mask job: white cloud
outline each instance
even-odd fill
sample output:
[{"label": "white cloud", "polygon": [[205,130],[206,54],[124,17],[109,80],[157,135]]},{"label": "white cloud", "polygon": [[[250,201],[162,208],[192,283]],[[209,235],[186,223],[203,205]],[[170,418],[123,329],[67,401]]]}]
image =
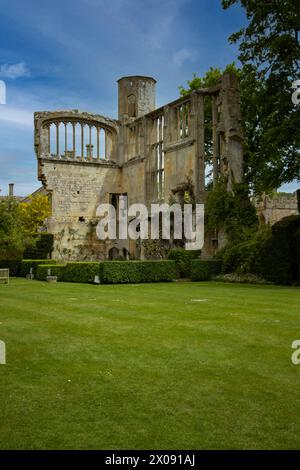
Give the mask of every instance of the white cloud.
[{"label": "white cloud", "polygon": [[0,121],[5,121],[14,124],[29,127],[33,127],[33,112],[29,110],[20,108],[12,107],[6,106],[8,105],[4,105],[0,107]]},{"label": "white cloud", "polygon": [[197,55],[196,51],[189,49],[181,49],[173,54],[173,61],[176,66],[180,67],[183,63],[187,61],[194,62],[197,60]]},{"label": "white cloud", "polygon": [[30,72],[28,68],[25,63],[26,62],[19,62],[19,63],[8,65],[10,64],[4,64],[0,65],[0,77],[4,78],[13,79],[13,80],[18,78],[30,76]]}]

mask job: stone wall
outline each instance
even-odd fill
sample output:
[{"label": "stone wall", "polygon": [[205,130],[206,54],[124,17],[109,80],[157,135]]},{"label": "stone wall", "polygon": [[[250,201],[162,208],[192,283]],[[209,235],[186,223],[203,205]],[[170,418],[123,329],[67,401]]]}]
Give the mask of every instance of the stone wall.
[{"label": "stone wall", "polygon": [[270,196],[265,195],[261,198],[255,201],[258,216],[261,224],[268,224],[272,225],[280,220],[285,217],[298,214],[297,199],[296,193],[292,194],[279,194],[278,195]]},{"label": "stone wall", "polygon": [[[213,110],[212,163],[213,173],[212,178],[215,183],[221,174],[227,175],[229,191],[233,181],[242,181],[242,139],[239,100],[236,78],[232,75],[225,75],[216,87],[201,89],[155,110],[155,80],[149,77],[125,77],[119,81],[119,120],[73,110],[35,113],[35,148],[38,161],[38,176],[52,198],[52,214],[49,220],[48,230],[55,235],[55,246],[53,257],[60,259],[95,260],[110,257],[114,247],[114,254],[124,255],[124,248],[135,258],[143,255],[136,242],[119,240],[101,241],[96,238],[96,211],[99,204],[110,202],[112,195],[127,194],[128,204],[143,203],[149,206],[155,202],[169,202],[170,198],[181,198],[180,189],[188,180],[193,185],[196,202],[205,202],[206,186],[205,114],[204,100],[209,99]],[[209,253],[211,240],[207,240]],[[214,250],[217,241],[213,238]]]}]

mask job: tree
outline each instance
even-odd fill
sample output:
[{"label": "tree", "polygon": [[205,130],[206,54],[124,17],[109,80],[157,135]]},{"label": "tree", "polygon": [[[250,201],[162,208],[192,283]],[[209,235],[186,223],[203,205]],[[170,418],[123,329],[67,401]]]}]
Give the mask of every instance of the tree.
[{"label": "tree", "polygon": [[[298,34],[300,20],[296,1],[289,0],[271,1],[235,0],[223,0],[223,7],[227,8],[236,3],[240,3],[246,9],[249,25],[230,37],[231,42],[240,41],[240,54],[241,68],[237,68],[233,62],[223,70],[211,67],[202,79],[195,74],[192,80],[188,81],[188,89],[180,87],[180,94],[184,95],[199,87],[207,87],[215,85],[223,72],[233,72],[237,74],[240,86],[245,143],[244,148],[244,168],[245,180],[254,193],[269,192],[287,182],[300,179],[300,113],[299,106],[294,105],[291,98],[293,90],[292,85],[299,75],[299,61],[300,53]],[[205,137],[207,160],[211,155],[211,113],[208,102],[205,106],[206,124]]]},{"label": "tree", "polygon": [[0,201],[0,259],[16,259],[21,257],[24,249],[24,233],[17,201],[11,196]]},{"label": "tree", "polygon": [[274,0],[270,1],[260,0],[222,0],[223,9],[227,9],[236,4],[240,4],[246,11],[248,25],[230,36],[229,40],[232,44],[239,42],[239,59],[242,65],[241,87],[242,107],[245,123],[245,166],[246,178],[252,185],[256,193],[278,187],[283,183],[295,180],[300,181],[300,113],[299,106],[295,106],[291,99],[293,82],[299,77],[299,69],[300,47],[299,41],[300,19],[299,1],[295,0]]},{"label": "tree", "polygon": [[45,221],[49,216],[51,212],[51,208],[48,196],[44,195],[38,195],[31,197],[30,203],[20,203],[19,206],[20,214],[21,218],[26,234],[30,235],[34,235],[38,233],[38,229],[42,227]]}]

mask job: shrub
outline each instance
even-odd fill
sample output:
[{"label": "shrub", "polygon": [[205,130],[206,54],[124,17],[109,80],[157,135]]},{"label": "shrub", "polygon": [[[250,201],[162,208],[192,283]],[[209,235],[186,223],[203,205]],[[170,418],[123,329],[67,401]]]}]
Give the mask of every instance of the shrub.
[{"label": "shrub", "polygon": [[54,237],[53,234],[46,233],[42,233],[36,237],[32,237],[32,245],[26,248],[23,254],[24,258],[33,259],[49,259],[53,250]]},{"label": "shrub", "polygon": [[230,274],[225,274],[214,276],[211,278],[216,281],[217,281],[233,283],[240,283],[259,284],[270,284],[269,282],[259,276],[258,276],[254,274],[246,274],[228,273]]},{"label": "shrub", "polygon": [[258,226],[258,220],[255,207],[250,200],[248,186],[244,183],[234,183],[231,191],[227,191],[228,183],[227,178],[222,177],[214,188],[208,192],[205,207],[205,223],[206,231],[211,232],[216,230],[224,229],[228,239],[233,241],[242,240],[246,232],[256,230]]},{"label": "shrub", "polygon": [[191,281],[205,281],[210,280],[213,276],[218,274],[221,272],[222,264],[219,260],[192,260],[191,265]]},{"label": "shrub", "polygon": [[222,272],[226,274],[236,272],[240,274],[247,273],[253,273],[260,274],[260,267],[259,269],[261,255],[263,248],[268,240],[271,236],[271,227],[267,226],[257,231],[252,237],[245,241],[238,243],[229,242],[217,255],[217,259],[222,260]]},{"label": "shrub", "polygon": [[117,261],[105,262],[100,263],[100,274],[101,282],[109,284],[130,283],[161,282],[173,281],[176,277],[176,268],[175,261],[171,260],[158,260],[156,261],[125,261],[121,262]]},{"label": "shrub", "polygon": [[199,258],[200,254],[201,254],[201,250],[186,250],[183,248],[179,248],[177,249],[171,249],[169,253],[168,258],[175,261],[176,268],[177,272],[177,277],[188,278],[190,277],[191,269],[191,263],[193,259]]},{"label": "shrub", "polygon": [[217,257],[222,261],[222,273],[228,273],[247,274],[249,273],[257,275],[271,282],[287,285],[295,282],[297,283],[300,279],[300,215],[294,215],[282,219],[271,227],[265,227],[258,230],[251,238],[246,241],[234,244],[232,242],[226,245],[226,247],[218,253]]},{"label": "shrub", "polygon": [[300,215],[294,215],[284,218],[272,226],[272,235],[270,238],[265,244],[260,254],[260,260],[259,271],[266,279],[279,284],[289,284],[299,279],[299,262],[297,249],[299,250],[297,235],[300,225]]},{"label": "shrub", "polygon": [[58,280],[59,281],[63,280],[64,274],[65,265],[64,265],[42,264],[37,266],[36,279],[38,280],[45,281],[48,275],[48,271],[50,268],[51,272],[51,276],[57,276]]},{"label": "shrub", "polygon": [[98,275],[99,277],[99,262],[70,262],[65,266],[63,279],[65,282],[69,282],[86,283],[93,282],[95,276]]},{"label": "shrub", "polygon": [[16,259],[18,260],[0,260],[0,268],[9,268],[10,274],[10,276],[18,276],[20,272],[21,264],[21,259]]},{"label": "shrub", "polygon": [[37,260],[33,259],[35,260],[22,260],[21,263],[20,275],[24,277],[28,274],[30,273],[30,269],[32,268],[32,272],[36,277],[37,269],[38,265],[45,264],[54,265],[57,263],[56,260]]}]

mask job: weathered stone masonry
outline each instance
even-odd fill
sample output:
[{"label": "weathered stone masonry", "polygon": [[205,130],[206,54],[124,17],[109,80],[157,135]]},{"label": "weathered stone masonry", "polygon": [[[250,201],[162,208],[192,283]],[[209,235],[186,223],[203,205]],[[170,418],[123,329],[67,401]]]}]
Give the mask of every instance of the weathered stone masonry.
[{"label": "weathered stone masonry", "polygon": [[52,197],[52,215],[49,219],[48,230],[55,235],[55,249],[52,257],[67,259],[103,259],[113,255],[144,256],[135,242],[117,240],[103,241],[97,240],[95,228],[97,223],[96,210],[100,203],[114,202],[118,194],[128,194],[128,204],[139,203],[168,202],[171,194],[177,194],[176,189],[188,179],[193,183],[197,202],[205,202],[205,177],[206,161],[204,135],[205,125],[204,100],[209,98],[212,108],[212,156],[213,181],[216,182],[220,174],[227,174],[229,190],[233,181],[242,181],[242,137],[239,96],[236,79],[233,74],[225,74],[218,85],[212,88],[199,89],[160,108],[155,109],[155,90],[156,82],[153,78],[137,76],[119,79],[119,114],[117,120],[76,110],[67,111],[35,112],[35,149],[38,161],[38,177]]}]

